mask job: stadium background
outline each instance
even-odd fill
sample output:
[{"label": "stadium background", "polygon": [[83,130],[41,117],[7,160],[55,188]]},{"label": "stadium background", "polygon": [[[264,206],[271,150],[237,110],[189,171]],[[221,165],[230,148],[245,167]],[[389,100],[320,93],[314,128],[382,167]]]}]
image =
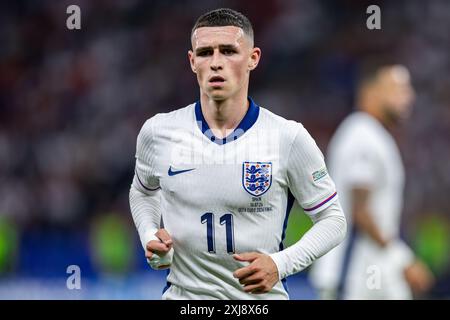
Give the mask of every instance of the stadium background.
[{"label": "stadium background", "polygon": [[[262,61],[251,77],[250,95],[260,104],[283,116],[302,122],[325,153],[328,141],[339,122],[353,109],[354,86],[358,68],[365,58],[376,55],[392,55],[401,59],[411,70],[417,97],[412,117],[397,134],[407,171],[407,183],[402,228],[403,237],[429,265],[438,279],[428,298],[450,298],[449,224],[450,218],[450,32],[450,1],[380,1],[382,30],[368,30],[366,9],[373,1],[266,0],[262,1],[99,1],[48,1],[1,1],[0,6],[0,299],[159,299],[164,283],[165,272],[155,272],[146,265],[129,210],[128,191],[133,173],[136,135],[145,120],[158,112],[164,112],[187,105],[198,98],[198,88],[187,61],[190,29],[198,16],[207,10],[224,6],[243,11],[253,23],[256,34],[256,44],[263,49]],[[315,294],[308,282],[305,271],[288,279],[292,299],[315,299]],[[311,224],[297,206],[290,215],[286,244],[296,241]],[[80,5],[82,30],[71,31],[66,28],[66,7],[71,4]],[[66,270],[69,265],[81,266],[82,290],[66,289]]]}]

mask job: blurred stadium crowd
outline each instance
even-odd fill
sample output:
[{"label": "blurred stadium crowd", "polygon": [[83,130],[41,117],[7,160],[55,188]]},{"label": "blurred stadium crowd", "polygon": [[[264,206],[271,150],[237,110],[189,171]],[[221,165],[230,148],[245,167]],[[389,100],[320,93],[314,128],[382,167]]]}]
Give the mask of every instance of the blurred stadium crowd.
[{"label": "blurred stadium crowd", "polygon": [[[256,45],[262,48],[262,62],[252,76],[250,93],[258,103],[283,116],[302,122],[325,152],[328,141],[338,124],[353,108],[354,85],[360,64],[368,57],[392,55],[410,68],[417,96],[413,115],[397,134],[407,171],[407,187],[403,227],[405,238],[430,266],[439,279],[431,297],[450,297],[449,262],[450,204],[450,34],[450,2],[445,0],[421,1],[378,1],[382,14],[382,30],[369,31],[366,27],[366,9],[371,1],[263,0],[256,5],[253,1],[146,1],[142,0],[92,1],[7,1],[0,4],[0,278],[30,276],[64,276],[68,264],[79,264],[86,273],[94,276],[103,272],[128,272],[146,268],[129,212],[128,192],[133,173],[136,136],[145,120],[158,112],[164,112],[187,105],[198,98],[197,83],[188,65],[187,51],[190,47],[190,30],[197,17],[206,10],[226,6],[245,12],[253,23],[256,34]],[[80,5],[82,30],[69,31],[66,27],[66,7],[71,4]]]}]

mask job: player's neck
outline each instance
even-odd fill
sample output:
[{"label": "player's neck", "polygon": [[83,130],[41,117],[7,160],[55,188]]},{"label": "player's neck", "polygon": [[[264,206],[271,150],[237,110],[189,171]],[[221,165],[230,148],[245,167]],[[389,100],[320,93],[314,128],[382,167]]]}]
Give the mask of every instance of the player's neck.
[{"label": "player's neck", "polygon": [[218,101],[211,99],[202,93],[201,100],[201,107],[203,115],[209,127],[216,138],[224,138],[230,134],[239,124],[247,112],[249,105],[247,94],[238,96],[224,100]]},{"label": "player's neck", "polygon": [[362,110],[374,118],[384,127],[389,131],[390,131],[395,127],[395,123],[391,121],[390,120],[386,115],[381,112],[382,109],[380,107],[376,107],[370,108],[366,107],[368,108],[362,108]]}]

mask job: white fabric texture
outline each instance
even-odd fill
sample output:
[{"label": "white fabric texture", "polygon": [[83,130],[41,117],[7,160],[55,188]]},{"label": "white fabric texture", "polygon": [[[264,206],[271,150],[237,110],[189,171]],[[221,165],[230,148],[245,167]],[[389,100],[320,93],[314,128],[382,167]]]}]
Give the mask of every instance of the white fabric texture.
[{"label": "white fabric texture", "polygon": [[280,252],[274,253],[270,255],[277,266],[280,279],[301,271],[307,267],[315,260],[323,255],[340,243],[344,238],[346,234],[346,220],[338,201],[335,201],[323,211],[316,215],[311,217],[314,224],[303,236],[300,240],[291,246]]}]

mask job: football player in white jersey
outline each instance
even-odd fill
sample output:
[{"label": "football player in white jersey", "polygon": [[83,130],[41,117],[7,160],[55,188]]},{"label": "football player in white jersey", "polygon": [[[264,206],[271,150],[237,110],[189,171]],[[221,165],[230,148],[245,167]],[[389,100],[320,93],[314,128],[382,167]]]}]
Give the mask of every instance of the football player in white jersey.
[{"label": "football player in white jersey", "polygon": [[[343,240],[346,232],[345,216],[341,209],[335,187],[325,166],[323,155],[310,135],[300,123],[286,120],[259,106],[248,95],[249,76],[260,60],[261,50],[253,45],[253,28],[245,16],[230,9],[218,9],[200,16],[193,28],[191,36],[192,48],[188,54],[192,71],[196,74],[200,89],[200,97],[198,101],[173,112],[155,115],[144,124],[137,138],[135,175],[130,190],[130,207],[149,264],[155,269],[169,268],[163,299],[289,299],[285,284],[286,277],[302,270]],[[289,212],[295,198],[315,223],[297,243],[284,250],[282,243]]]},{"label": "football player in white jersey", "polygon": [[431,286],[432,277],[427,268],[416,258],[411,250],[399,237],[400,221],[403,202],[404,180],[404,169],[400,153],[390,130],[408,117],[415,94],[411,84],[409,70],[402,65],[393,64],[369,63],[362,74],[358,90],[357,103],[359,110],[348,116],[340,125],[330,142],[327,155],[328,167],[335,181],[349,225],[349,235],[341,244],[313,264],[310,275],[312,282],[321,293],[322,298],[363,299],[411,299],[413,292],[421,293]]}]

